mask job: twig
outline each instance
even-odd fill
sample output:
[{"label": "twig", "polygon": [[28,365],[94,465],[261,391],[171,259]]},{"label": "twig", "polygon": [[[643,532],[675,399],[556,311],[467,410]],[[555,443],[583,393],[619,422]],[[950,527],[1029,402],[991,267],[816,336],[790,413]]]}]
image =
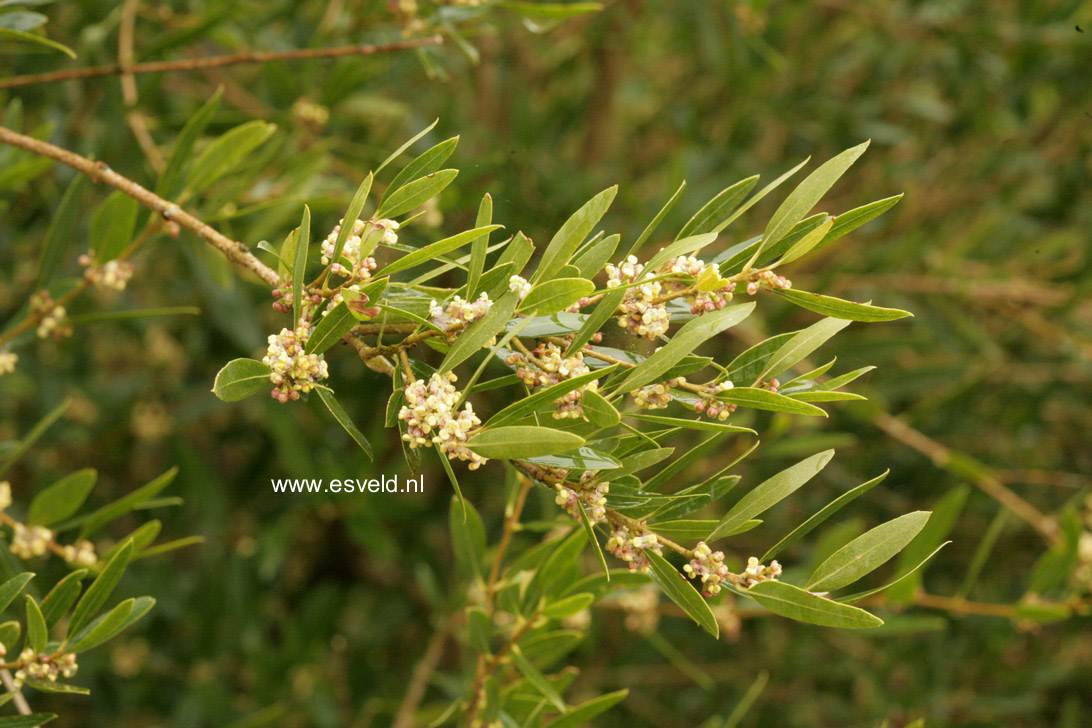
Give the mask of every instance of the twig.
[{"label": "twig", "polygon": [[392,724],[392,728],[412,728],[414,717],[427,688],[429,680],[434,673],[443,654],[443,648],[455,620],[451,618],[447,623],[436,630],[430,639],[422,656],[413,669],[411,681]]},{"label": "twig", "polygon": [[164,73],[183,72],[244,64],[257,64],[273,62],[329,58],[349,56],[365,56],[381,53],[443,44],[443,37],[439,35],[382,44],[367,44],[274,52],[244,51],[239,53],[180,60],[144,62],[125,67],[121,64],[63,70],[45,73],[24,75],[0,80],[0,89],[19,87],[38,84],[124,74]]},{"label": "twig", "polygon": [[22,693],[20,689],[15,686],[13,677],[9,669],[0,669],[0,678],[8,692],[13,694],[13,701],[19,714],[24,715],[30,715],[32,711],[25,697]]},{"label": "twig", "polygon": [[176,204],[162,198],[135,182],[115,172],[103,163],[98,163],[72,152],[43,141],[0,127],[0,141],[60,162],[86,174],[94,180],[105,183],[117,189],[158,213],[166,220],[172,221],[189,230],[218,249],[234,264],[255,274],[270,286],[277,287],[280,282],[278,274],[255,257],[244,243],[232,240],[202,221],[185,211]]}]

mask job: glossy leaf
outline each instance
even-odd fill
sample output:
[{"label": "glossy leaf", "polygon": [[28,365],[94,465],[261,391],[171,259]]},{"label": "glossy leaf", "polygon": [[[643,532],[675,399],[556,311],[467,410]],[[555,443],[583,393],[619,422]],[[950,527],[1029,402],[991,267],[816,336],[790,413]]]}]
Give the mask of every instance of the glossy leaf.
[{"label": "glossy leaf", "polygon": [[783,298],[800,307],[834,318],[865,322],[878,322],[895,320],[914,315],[908,311],[881,307],[849,301],[830,296],[792,289],[776,292]]},{"label": "glossy leaf", "polygon": [[926,511],[917,511],[899,517],[873,528],[844,546],[819,565],[809,579],[807,589],[813,591],[832,591],[851,584],[885,563],[905,547],[921,530],[931,515]]},{"label": "glossy leaf", "polygon": [[468,441],[466,446],[484,457],[495,459],[516,459],[537,457],[562,453],[581,447],[584,443],[584,439],[578,435],[553,428],[530,426],[508,426],[483,430]]},{"label": "glossy leaf", "polygon": [[881,626],[883,621],[870,613],[856,607],[819,597],[792,585],[777,581],[770,580],[761,582],[742,592],[774,613],[794,620],[822,626],[842,628],[869,628]]},{"label": "glossy leaf", "polygon": [[337,400],[333,392],[323,388],[317,388],[316,391],[320,399],[335,419],[364,452],[369,460],[373,459],[372,449],[367,439],[357,427],[348,413]]},{"label": "glossy leaf", "polygon": [[218,372],[211,391],[220,399],[225,402],[232,402],[241,400],[270,388],[270,369],[264,363],[251,359],[241,358],[230,361]]},{"label": "glossy leaf", "polygon": [[662,556],[646,549],[645,553],[651,565],[650,575],[659,588],[692,619],[715,638],[719,636],[719,626],[707,602],[685,578]]},{"label": "glossy leaf", "polygon": [[589,295],[595,290],[595,286],[591,281],[581,278],[556,278],[537,283],[520,305],[520,310],[524,312],[533,313],[539,316],[547,316],[566,309],[578,302],[581,298]]},{"label": "glossy leaf", "polygon": [[458,170],[452,169],[446,169],[430,173],[406,184],[384,198],[375,214],[376,218],[393,218],[416,209],[441,192],[453,181],[458,174]]},{"label": "glossy leaf", "polygon": [[602,218],[611,204],[617,192],[617,186],[602,191],[586,203],[564,223],[548,244],[533,278],[534,282],[552,279],[561,268],[569,262],[580,245]]}]

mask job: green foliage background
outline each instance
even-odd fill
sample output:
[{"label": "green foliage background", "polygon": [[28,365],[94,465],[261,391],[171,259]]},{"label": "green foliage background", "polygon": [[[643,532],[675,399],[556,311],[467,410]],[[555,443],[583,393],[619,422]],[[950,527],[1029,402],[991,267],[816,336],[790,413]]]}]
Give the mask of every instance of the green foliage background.
[{"label": "green foliage background", "polygon": [[[503,10],[450,11],[482,56],[476,67],[451,44],[426,54],[441,77],[430,77],[415,53],[139,77],[140,105],[163,147],[221,83],[226,96],[210,134],[256,117],[279,125],[274,141],[196,207],[199,216],[246,242],[280,241],[307,200],[319,231],[333,227],[362,175],[411,134],[440,117],[429,142],[461,134],[453,165],[463,171],[425,223],[448,232],[469,228],[482,193],[493,194],[496,220],[543,241],[595,191],[622,183],[606,225],[635,235],[684,178],[688,191],[663,228],[674,232],[713,193],[756,170],[770,180],[807,155],[820,160],[869,137],[873,147],[827,198],[831,214],[905,191],[895,210],[793,270],[796,287],[913,310],[915,319],[849,330],[831,345],[845,368],[878,363],[861,389],[872,401],[834,407],[830,419],[767,440],[739,474],[751,483],[827,446],[840,448],[832,468],[741,543],[756,552],[837,493],[890,467],[893,471],[876,496],[783,560],[810,564],[863,529],[971,486],[946,548],[923,577],[930,594],[955,594],[1000,505],[974,485],[995,477],[1047,514],[1058,515],[1084,495],[1090,465],[1092,156],[1092,53],[1088,2],[679,3],[622,0],[538,34]],[[172,532],[204,534],[207,544],[133,567],[121,591],[156,595],[159,606],[134,633],[80,664],[95,697],[42,700],[72,726],[387,726],[433,628],[444,618],[452,559],[446,517],[450,486],[428,457],[424,495],[273,495],[269,478],[405,475],[400,446],[380,418],[390,384],[347,352],[328,355],[343,400],[378,451],[372,465],[314,402],[283,407],[261,397],[228,407],[210,395],[211,380],[224,361],[259,351],[275,320],[266,293],[238,279],[197,241],[184,235],[140,254],[138,276],[120,301],[88,302],[70,311],[197,304],[201,316],[80,327],[73,339],[22,347],[18,374],[0,379],[0,440],[14,437],[67,395],[76,405],[12,478],[18,499],[75,467],[98,467],[103,502],[178,464],[184,507],[162,514]],[[910,607],[873,633],[845,633],[772,619],[744,620],[738,633],[713,643],[687,620],[664,617],[661,635],[717,684],[706,688],[610,611],[595,611],[592,634],[576,650],[577,694],[633,687],[631,697],[597,725],[679,726],[728,715],[759,672],[771,680],[742,725],[902,725],[921,716],[935,726],[1079,726],[1091,721],[1092,644],[1082,615],[1047,624]],[[145,3],[137,27],[137,56],[148,60],[251,49],[285,49],[397,38],[399,25],[382,3],[210,2]],[[5,127],[34,130],[149,185],[155,180],[128,128],[115,77],[15,89],[4,96]],[[35,278],[38,246],[71,173],[0,148],[0,310],[15,316]],[[1045,541],[1017,518],[1009,516],[970,599],[1011,605],[1024,599]],[[89,1],[45,6],[50,36],[75,48],[82,66],[116,61],[116,4]],[[497,472],[487,467],[462,482],[495,535],[504,507]],[[883,409],[956,454],[937,462],[876,424]],[[768,306],[745,327],[753,338],[809,321],[798,308]],[[0,45],[11,75],[71,66],[61,55],[20,54]],[[768,199],[727,231],[729,244],[758,233],[777,201]],[[107,192],[92,189],[64,265],[73,272],[93,210]],[[427,698],[441,706],[460,664],[449,648]],[[321,129],[291,111],[301,97],[329,108],[329,122]],[[724,451],[704,458],[695,478],[732,458]],[[545,496],[530,512],[549,516],[555,507]],[[729,343],[729,356],[749,346],[743,338]],[[1047,596],[1074,595],[1071,583]]]}]

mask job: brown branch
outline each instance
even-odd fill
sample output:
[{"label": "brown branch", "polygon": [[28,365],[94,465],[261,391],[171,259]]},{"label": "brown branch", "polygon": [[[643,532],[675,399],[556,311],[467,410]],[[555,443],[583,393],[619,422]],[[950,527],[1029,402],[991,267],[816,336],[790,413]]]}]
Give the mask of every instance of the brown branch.
[{"label": "brown branch", "polygon": [[382,44],[367,44],[274,52],[247,51],[231,54],[170,61],[158,61],[139,63],[126,67],[121,64],[63,70],[45,73],[24,75],[0,80],[0,89],[122,74],[167,73],[184,72],[244,64],[256,64],[285,61],[332,58],[350,56],[367,56],[381,53],[443,44],[443,37],[439,35]]},{"label": "brown branch", "polygon": [[149,131],[146,118],[138,107],[139,96],[133,71],[135,23],[140,0],[125,0],[119,30],[118,66],[123,69],[121,75],[121,84],[123,100],[127,108],[127,121],[133,134],[148,160],[157,173],[162,173],[165,167],[165,160]]},{"label": "brown branch", "polygon": [[46,142],[0,127],[0,142],[12,145],[65,164],[87,175],[97,182],[103,182],[130,196],[159,214],[166,220],[172,221],[189,230],[218,249],[232,263],[255,274],[270,286],[277,287],[280,282],[278,274],[255,257],[244,243],[232,240],[202,221],[182,209],[176,204],[162,198],[135,182],[115,172],[107,166]]}]

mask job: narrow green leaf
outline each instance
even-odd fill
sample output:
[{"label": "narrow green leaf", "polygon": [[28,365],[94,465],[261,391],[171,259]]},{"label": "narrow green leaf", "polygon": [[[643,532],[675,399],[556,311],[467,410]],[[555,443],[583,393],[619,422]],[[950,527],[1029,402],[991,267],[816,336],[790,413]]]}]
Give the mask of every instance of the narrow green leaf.
[{"label": "narrow green leaf", "polygon": [[882,214],[892,207],[902,199],[903,195],[899,194],[894,196],[873,202],[854,209],[837,216],[833,227],[823,240],[816,246],[815,250],[820,250],[861,226]]},{"label": "narrow green leaf", "polygon": [[[485,233],[474,240],[471,245],[471,257],[468,274],[465,300],[472,300],[477,297],[489,245],[489,233]],[[478,210],[475,223],[476,228],[486,227],[492,223],[493,204],[491,195],[486,193],[483,197]]]},{"label": "narrow green leaf", "polygon": [[68,518],[80,508],[94,486],[98,474],[93,468],[85,468],[67,475],[35,496],[30,505],[27,520],[32,525],[49,526]]},{"label": "narrow green leaf", "polygon": [[48,641],[48,628],[38,603],[30,594],[25,595],[26,605],[27,644],[37,652],[43,652]]},{"label": "narrow green leaf", "polygon": [[240,358],[228,362],[218,373],[214,381],[214,385],[211,391],[220,399],[225,402],[239,401],[269,388],[271,370],[263,363],[252,359]]},{"label": "narrow green leaf", "polygon": [[865,142],[839,154],[816,169],[790,194],[775,212],[767,226],[761,243],[744,269],[749,270],[763,250],[775,244],[800,220],[813,208],[852,164],[863,154],[870,142]]},{"label": "narrow green leaf", "polygon": [[23,572],[12,577],[0,584],[0,612],[7,608],[11,603],[24,589],[35,574],[30,572]]},{"label": "narrow green leaf", "polygon": [[785,548],[794,543],[831,517],[835,513],[850,502],[863,495],[884,480],[891,471],[887,470],[882,474],[851,489],[829,503],[790,532],[771,548],[760,558],[760,562],[766,562],[775,557]]},{"label": "narrow green leaf", "polygon": [[687,184],[684,179],[679,185],[671,196],[645,228],[640,235],[623,254],[622,259],[631,254],[636,253],[651,236],[674,207],[680,198]]},{"label": "narrow green leaf", "polygon": [[705,233],[691,236],[677,240],[662,248],[658,251],[645,262],[643,271],[637,280],[651,277],[666,263],[680,256],[693,254],[699,251],[716,240],[718,233]]},{"label": "narrow green leaf", "polygon": [[90,236],[90,245],[97,263],[104,263],[115,259],[122,253],[132,240],[138,212],[138,204],[136,200],[119,191],[110,194],[92,217]]},{"label": "narrow green leaf", "polygon": [[77,603],[68,626],[68,634],[75,635],[86,625],[90,623],[95,614],[102,606],[114,590],[129,564],[132,554],[132,544],[130,540],[108,561],[103,570],[92,583]]},{"label": "narrow green leaf", "polygon": [[512,645],[510,652],[512,662],[528,681],[558,710],[562,712],[566,712],[566,706],[560,695],[542,674],[524,655],[518,645]]},{"label": "narrow green leaf", "polygon": [[203,133],[218,108],[223,92],[223,87],[219,86],[215,92],[186,123],[175,142],[172,152],[165,169],[160,176],[155,189],[156,193],[166,199],[174,199],[180,185],[183,169],[193,158],[192,152],[194,145]]},{"label": "narrow green leaf", "polygon": [[255,119],[235,127],[222,135],[206,147],[194,162],[185,186],[192,194],[199,194],[203,192],[224,176],[232,172],[248,158],[255,149],[269,139],[276,130],[276,125]]},{"label": "narrow green leaf", "polygon": [[617,409],[595,390],[587,389],[582,395],[582,407],[586,418],[594,425],[601,428],[616,426],[621,420],[621,416]]},{"label": "narrow green leaf", "polygon": [[756,378],[755,383],[773,378],[792,367],[810,355],[850,323],[846,320],[834,318],[825,318],[796,333],[772,355],[760,375]]},{"label": "narrow green leaf", "polygon": [[420,265],[463,246],[480,236],[502,227],[498,225],[490,225],[480,228],[475,228],[435,242],[418,249],[389,264],[375,274],[375,276],[382,276],[389,275]]},{"label": "narrow green leaf", "polygon": [[591,199],[567,220],[553,237],[545,250],[533,277],[534,282],[552,279],[562,267],[568,263],[580,245],[602,218],[610,206],[617,192],[617,185],[601,192]]},{"label": "narrow green leaf", "polygon": [[385,195],[389,196],[411,181],[424,177],[439,170],[443,164],[453,153],[459,141],[459,137],[455,136],[435,145],[414,159],[399,172],[388,186]]},{"label": "narrow green leaf", "polygon": [[333,309],[321,317],[318,323],[314,328],[305,346],[305,352],[309,354],[321,354],[338,342],[356,325],[357,319],[343,301]]},{"label": "narrow green leaf", "polygon": [[300,321],[303,308],[303,298],[307,263],[310,244],[311,226],[311,215],[309,206],[304,205],[301,221],[298,231],[293,259],[292,278],[293,302],[293,325]]},{"label": "narrow green leaf", "polygon": [[920,572],[929,561],[946,546],[952,541],[945,541],[938,546],[930,553],[920,561],[902,570],[889,582],[881,586],[841,598],[841,601],[848,603],[853,603],[887,590]]},{"label": "narrow green leaf", "polygon": [[802,168],[810,161],[810,156],[798,164],[769,183],[740,206],[725,220],[718,224],[714,231],[718,233],[725,229],[748,210],[777,188],[784,182],[791,177]]},{"label": "narrow green leaf", "polygon": [[834,454],[834,450],[828,450],[812,456],[782,471],[763,482],[745,495],[722,519],[718,526],[710,535],[710,540],[718,538],[740,526],[745,522],[756,517],[796,491],[810,480],[828,464]]},{"label": "narrow green leaf", "polygon": [[455,340],[438,369],[439,373],[446,373],[483,348],[507,324],[519,302],[518,295],[512,291],[496,300],[486,315],[471,324]]},{"label": "narrow green leaf", "polygon": [[475,578],[480,578],[486,543],[484,526],[481,518],[474,506],[464,499],[453,495],[449,508],[449,522],[456,565],[460,573]]},{"label": "narrow green leaf", "polygon": [[[900,573],[910,571],[911,566],[924,560],[952,531],[965,505],[970,491],[969,486],[961,485],[951,489],[933,505],[932,514],[924,528],[906,547],[899,556],[897,566]],[[885,597],[895,602],[904,602],[910,600],[921,583],[921,572],[915,572],[886,592]]]},{"label": "narrow green leaf", "polygon": [[582,502],[578,500],[576,505],[580,516],[580,520],[585,532],[587,539],[592,545],[604,574],[607,581],[609,582],[611,577],[611,573],[601,546],[599,542],[590,519]]},{"label": "narrow green leaf", "polygon": [[324,388],[316,388],[316,392],[323,403],[335,419],[364,452],[369,460],[374,460],[370,444],[360,430],[356,426],[347,412],[337,400],[332,392]]},{"label": "narrow green leaf", "polygon": [[542,611],[543,615],[552,619],[564,619],[572,616],[587,608],[594,600],[594,594],[584,592],[565,597],[547,604]]},{"label": "narrow green leaf", "polygon": [[729,715],[717,728],[737,728],[758,698],[765,689],[769,679],[769,672],[762,669]]},{"label": "narrow green leaf", "polygon": [[360,217],[369,195],[373,180],[373,174],[369,172],[357,189],[341,221],[339,230],[330,259],[333,263],[339,261],[345,244],[352,232],[357,221]]},{"label": "narrow green leaf", "polygon": [[509,426],[483,430],[469,440],[466,445],[472,450],[485,457],[493,459],[507,459],[530,458],[563,453],[581,447],[584,443],[584,439],[578,435],[560,430],[545,427],[525,426]]},{"label": "narrow green leaf", "polygon": [[779,266],[787,264],[799,259],[812,251],[833,227],[834,221],[833,216],[827,216],[821,224],[793,244],[773,266]]},{"label": "narrow green leaf", "polygon": [[674,602],[692,619],[715,638],[719,637],[719,626],[708,604],[690,583],[663,557],[647,549],[645,553],[651,565],[650,575],[664,594]]},{"label": "narrow green leaf", "polygon": [[829,296],[792,289],[776,291],[779,295],[797,306],[834,318],[865,322],[879,322],[895,320],[914,315],[910,312],[898,309],[888,308],[853,302]]},{"label": "narrow green leaf", "polygon": [[71,652],[84,652],[109,640],[121,631],[134,607],[135,600],[131,598],[118,604],[111,610],[94,621],[82,633],[73,638],[68,648]]},{"label": "narrow green leaf", "polygon": [[81,591],[82,580],[87,574],[87,569],[77,569],[64,577],[51,589],[41,603],[41,608],[48,625],[53,626],[63,617],[75,602]]},{"label": "narrow green leaf", "polygon": [[614,390],[627,392],[656,381],[673,366],[707,340],[745,319],[753,310],[756,305],[752,302],[747,304],[727,307],[693,319],[687,322],[668,343],[639,365],[631,369]]},{"label": "narrow green leaf", "polygon": [[591,724],[590,720],[605,712],[628,697],[629,689],[623,689],[617,691],[598,696],[570,709],[568,713],[558,717],[545,724],[543,728],[580,728]]},{"label": "narrow green leaf", "polygon": [[721,401],[755,409],[811,416],[826,416],[826,412],[817,406],[788,397],[768,390],[750,387],[736,387],[716,394],[716,398]]},{"label": "narrow green leaf", "polygon": [[573,263],[579,271],[580,277],[589,279],[593,278],[599,273],[614,254],[620,241],[620,235],[613,234],[595,242],[585,250],[577,254]]},{"label": "narrow green leaf", "polygon": [[492,630],[492,622],[481,607],[475,606],[466,608],[466,613],[469,641],[471,646],[477,654],[486,655],[490,653],[490,637]]},{"label": "narrow green leaf", "polygon": [[583,297],[590,295],[595,289],[595,285],[589,280],[581,278],[555,278],[536,284],[521,304],[519,310],[541,316],[547,316],[566,309],[576,303]]},{"label": "narrow green leaf", "polygon": [[4,475],[19,458],[29,450],[33,445],[66,411],[70,404],[70,400],[66,399],[37,422],[28,434],[19,440],[18,444],[13,448],[4,452],[0,459],[0,476]]},{"label": "narrow green leaf", "polygon": [[560,382],[514,402],[498,412],[486,422],[485,428],[495,428],[518,420],[542,407],[551,404],[566,394],[614,371],[615,364],[609,368],[592,371]]},{"label": "narrow green leaf", "polygon": [[[73,59],[77,57],[75,52],[69,47],[38,34],[6,28],[0,27],[0,38],[7,38],[18,41],[39,45],[63,53]],[[24,725],[38,725],[41,723],[27,723]],[[41,715],[50,715],[50,718],[55,717],[50,714],[38,714]],[[5,725],[0,721],[0,726]]]},{"label": "narrow green leaf", "polygon": [[757,436],[757,432],[750,428],[731,425],[721,422],[704,419],[693,420],[689,419],[655,415],[637,414],[628,414],[627,416],[646,422],[668,426],[712,432],[733,433],[746,433]]},{"label": "narrow green leaf", "polygon": [[597,304],[574,337],[565,353],[567,357],[580,350],[610,318],[614,316],[626,293],[626,288],[617,288],[607,292],[603,299]]},{"label": "narrow green leaf", "polygon": [[396,150],[383,161],[375,171],[374,174],[378,175],[378,173],[429,132],[438,124],[440,118],[437,118],[427,127],[415,135]]},{"label": "narrow green leaf", "polygon": [[832,591],[851,584],[885,563],[905,547],[921,530],[929,519],[930,511],[917,511],[899,517],[873,528],[844,546],[819,565],[809,579],[806,588],[811,591]]},{"label": "narrow green leaf", "polygon": [[682,239],[692,235],[716,231],[719,224],[728,218],[755,185],[759,178],[758,174],[739,181],[721,191],[693,215],[678,234],[677,239]]},{"label": "narrow green leaf", "polygon": [[86,538],[106,524],[140,506],[156,496],[171,483],[177,474],[178,470],[177,466],[170,469],[146,484],[129,494],[85,516],[59,525],[56,530],[65,530],[69,527],[82,524],[79,538]]},{"label": "narrow green leaf", "polygon": [[778,581],[768,580],[756,584],[743,592],[774,613],[794,620],[817,625],[841,628],[865,628],[878,627],[884,623],[881,619],[859,608],[819,597],[792,585]]},{"label": "narrow green leaf", "polygon": [[452,169],[446,169],[431,173],[404,185],[393,193],[385,197],[375,214],[375,218],[394,218],[417,208],[444,190],[455,178],[458,174],[458,170]]},{"label": "narrow green leaf", "polygon": [[32,714],[6,716],[0,717],[0,728],[36,728],[45,724],[57,718],[57,714],[47,713],[30,713]]},{"label": "narrow green leaf", "polygon": [[63,255],[66,245],[73,240],[76,221],[81,214],[81,195],[86,176],[77,173],[68,186],[58,206],[52,215],[39,258],[38,271],[35,288],[39,290],[45,288],[50,281]]}]

